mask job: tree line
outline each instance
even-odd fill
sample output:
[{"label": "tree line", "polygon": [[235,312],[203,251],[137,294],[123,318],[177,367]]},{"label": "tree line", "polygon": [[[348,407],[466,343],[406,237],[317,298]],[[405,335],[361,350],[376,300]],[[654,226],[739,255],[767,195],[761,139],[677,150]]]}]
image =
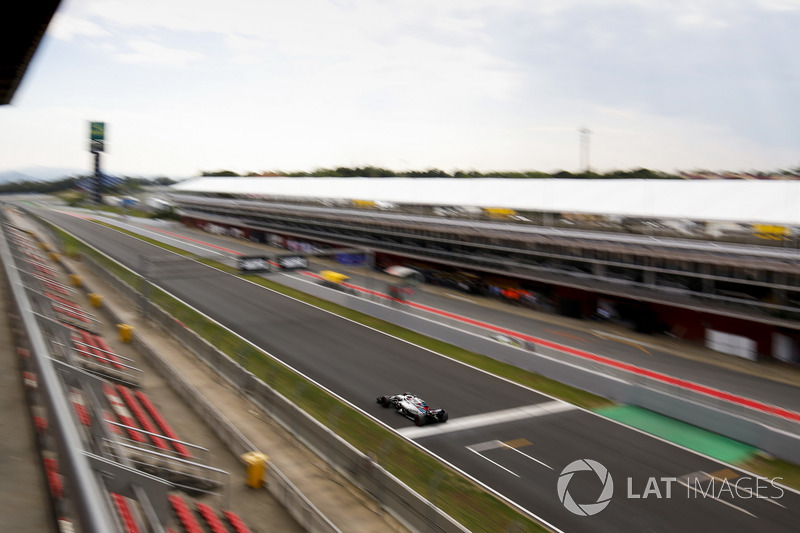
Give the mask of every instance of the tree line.
[{"label": "tree line", "polygon": [[[90,175],[84,176],[69,176],[58,180],[46,181],[19,181],[0,184],[0,194],[42,193],[48,194],[80,188],[81,184],[94,177]],[[171,178],[161,177],[149,179],[143,178],[124,177],[119,185],[111,187],[104,187],[104,192],[123,193],[135,192],[148,185],[170,185],[176,183]]]},{"label": "tree line", "polygon": [[434,168],[423,170],[397,171],[379,167],[368,166],[360,167],[319,168],[311,172],[299,171],[280,172],[280,171],[238,173],[228,170],[204,171],[200,174],[205,177],[349,177],[365,177],[376,178],[399,177],[422,178],[499,178],[522,179],[542,179],[546,178],[565,179],[680,179],[680,176],[643,168],[632,170],[617,170],[605,173],[589,172],[574,173],[567,171],[560,171],[553,173],[537,171],[494,171],[482,172],[475,170],[464,171],[460,170],[449,173],[443,170]]}]

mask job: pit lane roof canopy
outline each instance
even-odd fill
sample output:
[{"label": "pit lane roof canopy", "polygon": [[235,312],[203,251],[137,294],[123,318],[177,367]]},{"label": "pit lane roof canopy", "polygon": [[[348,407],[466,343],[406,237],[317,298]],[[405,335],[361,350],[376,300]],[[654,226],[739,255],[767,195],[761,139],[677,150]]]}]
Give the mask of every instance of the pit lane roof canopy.
[{"label": "pit lane roof canopy", "polygon": [[370,202],[390,204],[449,206],[543,212],[588,214],[665,219],[800,226],[800,180],[627,180],[444,178],[248,178],[202,177],[180,182],[172,187],[175,192],[214,194],[228,194],[241,197],[260,197],[275,201],[294,199]]},{"label": "pit lane roof canopy", "polygon": [[9,104],[19,86],[52,17],[61,0],[13,0],[4,2],[0,11],[0,106]]}]

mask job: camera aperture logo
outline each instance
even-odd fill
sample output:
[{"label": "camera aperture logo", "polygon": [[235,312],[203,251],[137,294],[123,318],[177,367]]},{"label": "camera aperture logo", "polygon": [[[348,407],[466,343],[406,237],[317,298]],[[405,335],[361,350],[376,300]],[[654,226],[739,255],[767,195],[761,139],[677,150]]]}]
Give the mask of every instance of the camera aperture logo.
[{"label": "camera aperture logo", "polygon": [[[562,470],[557,483],[557,491],[560,500],[567,510],[577,515],[584,516],[591,516],[599,513],[607,507],[611,500],[614,487],[612,478],[605,466],[598,462],[590,459],[579,459],[569,464]],[[582,471],[593,471],[598,477],[603,486],[602,490],[596,502],[579,504],[575,502],[568,490],[568,486],[575,473]]]}]

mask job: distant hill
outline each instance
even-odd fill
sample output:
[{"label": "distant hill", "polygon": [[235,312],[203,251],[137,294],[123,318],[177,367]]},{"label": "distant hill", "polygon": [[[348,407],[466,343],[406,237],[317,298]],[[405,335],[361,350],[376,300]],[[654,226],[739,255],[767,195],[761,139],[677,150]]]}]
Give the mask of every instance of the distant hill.
[{"label": "distant hill", "polygon": [[0,171],[0,185],[9,183],[20,182],[53,181],[72,176],[86,174],[91,172],[85,169],[58,168],[50,167],[30,167],[21,169],[9,170]]}]

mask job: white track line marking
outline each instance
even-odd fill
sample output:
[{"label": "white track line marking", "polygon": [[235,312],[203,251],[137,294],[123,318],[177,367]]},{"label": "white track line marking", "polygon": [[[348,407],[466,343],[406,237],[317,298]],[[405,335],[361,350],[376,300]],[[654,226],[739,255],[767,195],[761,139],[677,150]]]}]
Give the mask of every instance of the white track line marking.
[{"label": "white track line marking", "polygon": [[437,435],[514,421],[543,416],[576,409],[576,406],[560,401],[549,401],[536,404],[454,419],[442,424],[437,424],[421,427],[413,427],[396,430],[401,435],[410,439],[414,439],[433,435]]},{"label": "white track line marking", "polygon": [[621,341],[625,343],[644,346],[650,347],[650,348],[663,350],[664,347],[641,341],[627,337],[606,332],[598,330],[592,329],[591,332],[596,336],[603,338]]},{"label": "white track line marking", "polygon": [[737,487],[736,490],[739,491],[743,491],[750,494],[752,499],[763,501],[773,504],[786,509],[786,507],[774,499],[758,495],[757,491],[754,493],[751,489],[744,487]]},{"label": "white track line marking", "polygon": [[481,453],[470,447],[466,448],[498,467],[502,469],[519,478],[520,478],[520,476],[514,472],[494,461],[481,454]]},{"label": "white track line marking", "polygon": [[535,462],[540,464],[548,469],[552,470],[554,469],[542,461],[532,456],[521,451],[514,447],[508,445],[508,444],[501,442],[502,446],[526,457]]},{"label": "white track line marking", "polygon": [[444,293],[444,297],[445,296],[449,298],[468,302],[473,303],[475,302],[469,298],[465,297],[455,294],[447,292]]},{"label": "white track line marking", "polygon": [[680,479],[679,478],[678,483],[684,486],[693,491],[698,492],[703,495],[704,498],[708,497],[718,502],[728,506],[755,518],[758,518],[754,514],[744,509],[726,501],[717,498],[712,495],[707,495],[702,491],[692,486]]}]

